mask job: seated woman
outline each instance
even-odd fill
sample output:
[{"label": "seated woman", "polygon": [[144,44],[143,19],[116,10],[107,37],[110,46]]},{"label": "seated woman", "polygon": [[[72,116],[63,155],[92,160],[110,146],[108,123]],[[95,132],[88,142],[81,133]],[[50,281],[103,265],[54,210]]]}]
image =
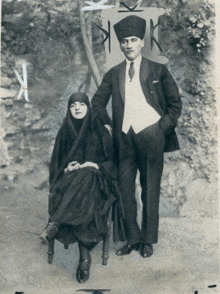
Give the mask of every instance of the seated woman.
[{"label": "seated woman", "polygon": [[51,160],[49,178],[50,185],[49,208],[49,212],[50,218],[47,227],[40,237],[43,240],[54,237],[64,243],[78,242],[80,256],[76,276],[79,283],[83,283],[89,279],[89,272],[91,263],[90,250],[96,246],[103,238],[107,231],[107,218],[109,210],[115,200],[115,192],[114,183],[116,179],[116,170],[113,164],[113,149],[111,141],[111,137],[107,129],[98,122],[92,115],[88,97],[83,93],[73,93],[68,102],[68,107],[66,116],[56,138]]}]

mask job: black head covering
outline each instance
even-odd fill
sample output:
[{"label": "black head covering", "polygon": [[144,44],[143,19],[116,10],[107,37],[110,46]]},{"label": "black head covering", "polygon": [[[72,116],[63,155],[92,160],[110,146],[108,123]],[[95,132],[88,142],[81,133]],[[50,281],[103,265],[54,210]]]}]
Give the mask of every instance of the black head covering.
[{"label": "black head covering", "polygon": [[143,39],[145,34],[146,27],[146,23],[145,19],[135,15],[131,15],[124,18],[120,21],[114,25],[114,29],[117,37],[120,43],[122,40],[122,39],[127,37],[134,36],[138,37],[141,39]]},{"label": "black head covering", "polygon": [[73,105],[73,103],[78,101],[79,102],[85,103],[88,106],[86,107],[90,107],[90,104],[88,96],[84,93],[80,92],[75,92],[77,93],[73,93],[70,97],[68,103],[68,109],[72,103]]},{"label": "black head covering", "polygon": [[[63,170],[63,166],[67,167],[66,166],[69,162],[69,154],[74,153],[74,150],[76,150],[84,139],[88,131],[92,128],[91,119],[91,109],[89,100],[87,95],[83,93],[78,92],[72,94],[68,100],[67,113],[65,118],[57,135],[53,152],[51,160],[50,171],[50,183],[58,177],[60,173],[58,170]],[[84,118],[80,119],[75,119],[72,115],[70,109],[70,105],[77,101],[85,103],[87,106],[87,112]]]},{"label": "black head covering", "polygon": [[[71,95],[68,102],[67,117],[68,122],[69,120],[69,127],[74,128],[77,133],[79,133],[85,119],[87,120],[90,115],[91,109],[89,100],[88,96],[85,93],[77,92]],[[87,106],[87,113],[85,117],[81,119],[75,119],[72,115],[70,111],[70,107],[74,102],[78,102],[85,103]],[[72,127],[70,124],[70,120],[72,121],[73,125]]]}]

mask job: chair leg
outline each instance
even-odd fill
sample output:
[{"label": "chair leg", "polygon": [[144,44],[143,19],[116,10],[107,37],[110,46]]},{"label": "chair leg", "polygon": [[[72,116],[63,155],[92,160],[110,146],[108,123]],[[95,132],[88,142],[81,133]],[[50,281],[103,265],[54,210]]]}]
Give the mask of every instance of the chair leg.
[{"label": "chair leg", "polygon": [[108,231],[107,235],[104,237],[103,242],[102,257],[102,265],[107,265],[107,261],[109,257],[108,253],[109,243],[110,236],[109,231]]},{"label": "chair leg", "polygon": [[111,209],[108,214],[107,225],[108,229],[107,233],[103,239],[102,257],[102,265],[107,265],[107,261],[109,257],[108,252],[109,247],[110,233],[110,219],[111,221],[110,215]]},{"label": "chair leg", "polygon": [[48,253],[47,251],[48,255],[48,263],[51,264],[53,259],[54,251],[54,246],[55,240],[56,239],[52,238],[48,240]]}]

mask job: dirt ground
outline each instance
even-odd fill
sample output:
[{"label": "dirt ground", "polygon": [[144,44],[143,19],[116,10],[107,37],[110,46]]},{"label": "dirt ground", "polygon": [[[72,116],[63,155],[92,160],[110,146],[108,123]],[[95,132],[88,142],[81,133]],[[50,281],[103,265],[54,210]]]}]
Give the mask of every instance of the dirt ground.
[{"label": "dirt ground", "polygon": [[88,282],[82,285],[77,282],[75,276],[78,259],[78,249],[75,243],[65,250],[62,244],[56,241],[54,259],[51,265],[47,263],[47,245],[42,244],[38,237],[47,221],[47,188],[40,189],[34,185],[36,181],[36,173],[23,176],[19,183],[2,181],[1,234],[0,250],[1,254],[0,273],[0,294],[13,294],[17,292],[23,292],[27,294],[45,293],[62,294],[70,294],[82,289],[109,289],[112,294],[164,293],[168,294],[191,293],[220,293],[219,264],[219,244],[218,240],[219,232],[218,225],[220,220],[213,218],[177,218],[160,218],[160,225],[159,242],[154,247],[154,254],[151,258],[143,259],[138,252],[132,252],[129,256],[119,257],[115,255],[115,250],[123,244],[110,244],[109,260],[107,266],[101,265],[101,242],[92,252],[92,262],[90,278]]}]

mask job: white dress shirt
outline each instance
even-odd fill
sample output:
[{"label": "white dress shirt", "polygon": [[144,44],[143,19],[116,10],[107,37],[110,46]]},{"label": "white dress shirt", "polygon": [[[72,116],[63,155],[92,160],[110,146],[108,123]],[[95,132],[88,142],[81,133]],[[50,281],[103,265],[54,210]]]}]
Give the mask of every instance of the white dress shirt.
[{"label": "white dress shirt", "polygon": [[135,133],[138,133],[147,127],[155,123],[160,119],[160,115],[148,104],[144,95],[140,82],[140,66],[142,57],[140,54],[134,61],[133,59],[134,65],[135,74],[131,82],[128,73],[131,61],[126,59],[126,64],[125,87],[125,100],[124,117],[123,121],[122,130],[126,134],[131,127],[131,125]]}]

